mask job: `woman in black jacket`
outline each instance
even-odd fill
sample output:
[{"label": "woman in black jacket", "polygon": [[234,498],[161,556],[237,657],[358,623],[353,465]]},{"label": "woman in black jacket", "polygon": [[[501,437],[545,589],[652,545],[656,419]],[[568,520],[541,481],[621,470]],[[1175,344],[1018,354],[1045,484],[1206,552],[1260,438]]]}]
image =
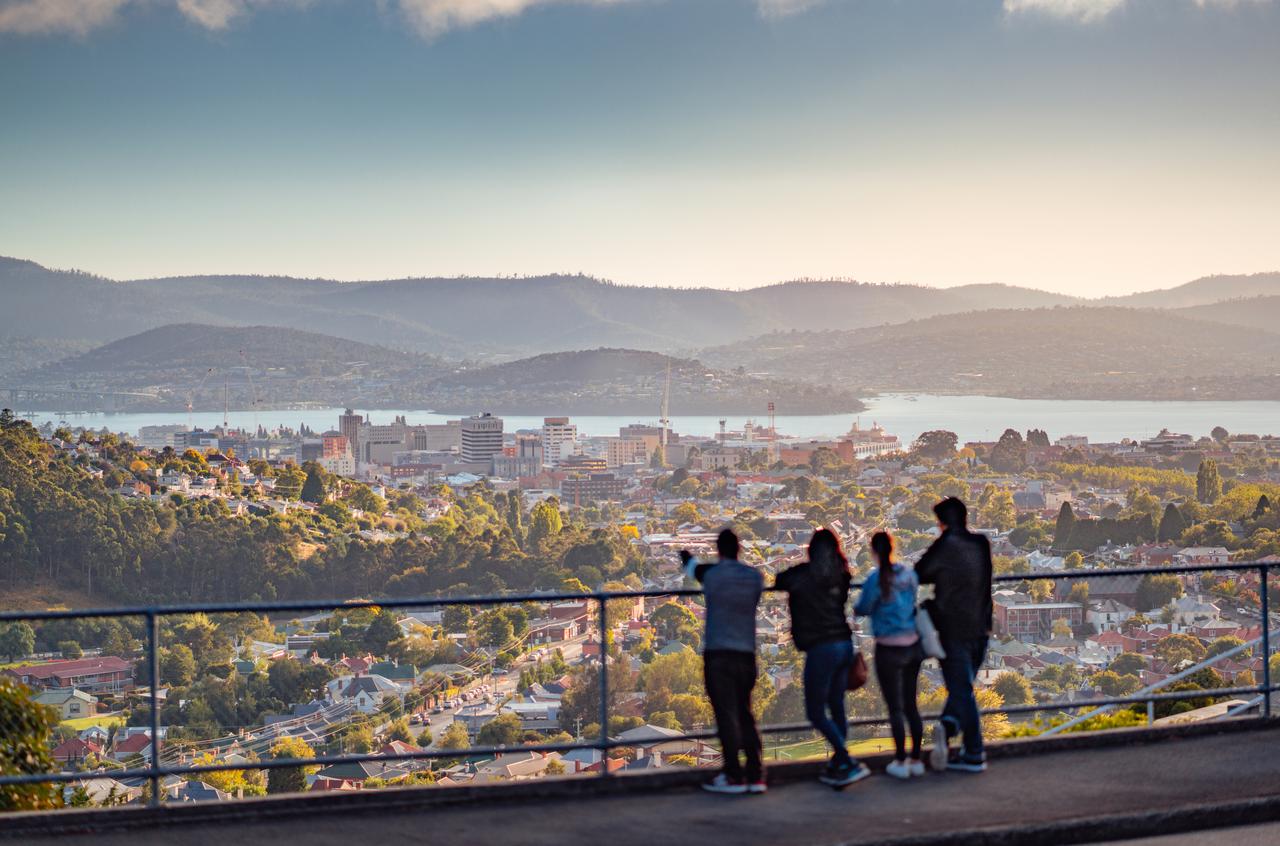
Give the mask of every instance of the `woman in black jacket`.
[{"label": "woman in black jacket", "polygon": [[796,646],[806,657],[803,676],[806,717],[832,746],[832,758],[819,780],[834,787],[842,787],[866,777],[871,771],[851,757],[846,747],[848,724],[844,705],[848,674],[854,658],[851,629],[845,611],[852,579],[847,561],[833,532],[822,528],[813,534],[809,547],[809,561],[778,573],[774,586],[788,593],[792,637]]}]

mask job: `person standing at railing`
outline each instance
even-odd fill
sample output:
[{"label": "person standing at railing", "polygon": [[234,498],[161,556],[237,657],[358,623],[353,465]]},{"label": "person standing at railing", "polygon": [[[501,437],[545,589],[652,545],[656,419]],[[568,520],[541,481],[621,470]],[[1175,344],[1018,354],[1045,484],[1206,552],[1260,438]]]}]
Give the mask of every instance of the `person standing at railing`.
[{"label": "person standing at railing", "polygon": [[777,574],[774,586],[788,593],[792,637],[797,649],[805,654],[803,680],[806,717],[832,747],[832,756],[819,781],[834,787],[844,787],[870,775],[870,770],[851,756],[846,747],[848,725],[845,702],[849,671],[854,659],[852,632],[847,619],[846,609],[852,577],[836,536],[830,530],[820,529],[811,537],[808,561]]},{"label": "person standing at railing", "polygon": [[[893,561],[893,540],[887,532],[879,531],[872,536],[870,546],[879,566],[865,580],[855,611],[858,616],[870,616],[875,643],[875,671],[887,709],[890,727],[895,745],[895,760],[887,766],[886,773],[896,778],[905,779],[926,774],[921,755],[923,725],[917,703],[918,677],[925,655],[917,628],[916,598],[919,582],[913,570]],[[909,760],[906,748],[906,728],[911,732],[911,750]]]},{"label": "person standing at railing", "polygon": [[[702,785],[709,792],[729,794],[762,793],[766,791],[762,743],[751,709],[751,697],[757,678],[755,629],[756,611],[763,588],[763,578],[759,572],[739,561],[739,541],[735,533],[726,528],[717,537],[718,562],[698,562],[686,549],[679,552],[688,576],[702,584],[706,605],[706,614],[703,650],[705,688],[713,709],[723,756],[723,770]],[[745,755],[745,769],[740,757]]]},{"label": "person standing at railing", "polygon": [[[974,680],[985,659],[993,621],[992,580],[993,569],[990,543],[985,535],[968,531],[967,508],[961,500],[950,496],[933,507],[942,533],[915,564],[915,571],[920,583],[934,585],[935,596],[924,605],[938,631],[946,657],[941,660],[941,668],[948,695],[942,716],[935,728],[930,764],[934,769],[978,773],[986,769],[980,714],[973,688]],[[963,747],[952,755],[948,744],[958,736],[963,737]]]}]

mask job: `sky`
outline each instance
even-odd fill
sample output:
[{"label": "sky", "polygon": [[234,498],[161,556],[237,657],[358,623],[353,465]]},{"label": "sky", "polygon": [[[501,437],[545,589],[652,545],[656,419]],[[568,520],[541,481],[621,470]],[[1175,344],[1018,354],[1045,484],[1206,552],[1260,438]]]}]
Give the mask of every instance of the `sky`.
[{"label": "sky", "polygon": [[740,288],[805,277],[927,284],[1008,283],[1092,297],[1172,286],[1207,274],[1280,271],[1280,0],[0,0],[0,254],[122,278],[209,273],[262,273],[347,279],[582,272],[624,283]]}]

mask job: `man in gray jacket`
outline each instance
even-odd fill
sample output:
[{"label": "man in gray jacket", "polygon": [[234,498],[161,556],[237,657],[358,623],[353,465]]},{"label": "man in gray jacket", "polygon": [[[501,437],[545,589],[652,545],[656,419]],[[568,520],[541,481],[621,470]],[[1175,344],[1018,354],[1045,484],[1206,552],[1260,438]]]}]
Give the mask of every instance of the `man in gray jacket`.
[{"label": "man in gray jacket", "polygon": [[[718,562],[701,564],[686,551],[680,552],[687,574],[702,584],[706,603],[706,619],[703,643],[704,675],[706,690],[714,711],[724,762],[723,771],[702,786],[710,792],[733,794],[766,792],[761,741],[751,709],[751,696],[757,677],[755,632],[756,610],[763,587],[763,578],[759,572],[739,561],[739,540],[731,530],[725,529],[717,537]],[[745,755],[746,764],[744,768],[739,755]]]}]

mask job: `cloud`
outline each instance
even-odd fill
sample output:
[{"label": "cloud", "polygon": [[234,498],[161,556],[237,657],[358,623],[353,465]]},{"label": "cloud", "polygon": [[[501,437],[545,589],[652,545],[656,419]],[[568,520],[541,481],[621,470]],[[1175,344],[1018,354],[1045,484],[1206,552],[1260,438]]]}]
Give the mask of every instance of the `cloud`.
[{"label": "cloud", "polygon": [[[1005,15],[1036,14],[1084,23],[1089,23],[1100,20],[1129,5],[1130,0],[1002,0]],[[1244,5],[1261,5],[1273,2],[1273,0],[1193,0],[1194,4],[1201,9],[1212,8],[1233,8]]]},{"label": "cloud", "polygon": [[235,19],[257,8],[275,5],[305,6],[310,0],[0,0],[0,31],[25,34],[64,33],[82,36],[112,21],[124,7],[144,5],[171,5],[187,18],[204,28],[212,30],[223,30]]},{"label": "cloud", "polygon": [[798,14],[827,1],[825,0],[756,0],[757,8],[761,16],[767,19],[776,19]]},{"label": "cloud", "polygon": [[1041,14],[1058,18],[1089,22],[1103,18],[1125,5],[1126,0],[1004,0],[1004,10],[1007,15],[1026,14]]},{"label": "cloud", "polygon": [[398,0],[398,4],[409,23],[419,32],[427,37],[435,37],[451,29],[469,27],[491,20],[517,16],[534,7],[566,4],[600,6],[616,5],[630,0]]},{"label": "cloud", "polygon": [[83,35],[110,21],[121,7],[132,0],[14,0],[10,2],[0,2],[0,32],[12,32],[22,34],[35,34],[59,32]]}]

